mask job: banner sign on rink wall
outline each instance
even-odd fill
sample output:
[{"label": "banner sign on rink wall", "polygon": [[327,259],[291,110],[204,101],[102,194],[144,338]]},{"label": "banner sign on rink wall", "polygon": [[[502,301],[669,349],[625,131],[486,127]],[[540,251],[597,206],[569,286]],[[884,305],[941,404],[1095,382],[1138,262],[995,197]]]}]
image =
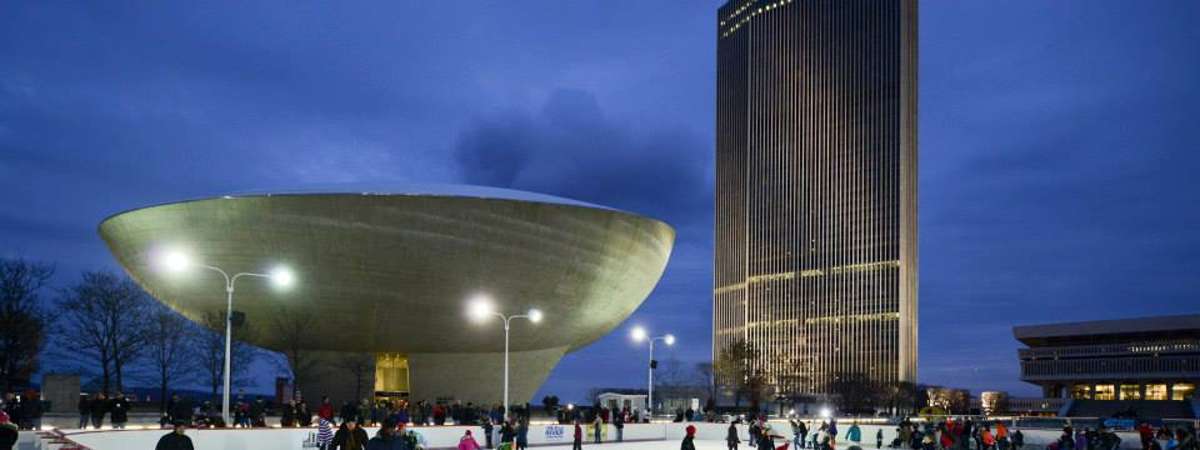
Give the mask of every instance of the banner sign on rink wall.
[{"label": "banner sign on rink wall", "polygon": [[560,442],[564,441],[566,432],[565,431],[565,427],[560,425],[550,425],[545,427],[544,437],[546,442]]}]

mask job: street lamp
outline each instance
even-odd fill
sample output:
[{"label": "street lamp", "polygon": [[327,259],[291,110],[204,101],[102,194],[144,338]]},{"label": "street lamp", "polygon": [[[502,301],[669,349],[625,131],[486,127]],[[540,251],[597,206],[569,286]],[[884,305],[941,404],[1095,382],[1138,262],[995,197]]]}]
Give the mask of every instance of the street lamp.
[{"label": "street lamp", "polygon": [[225,424],[230,424],[230,412],[231,358],[232,310],[233,294],[237,280],[243,277],[267,278],[278,288],[288,288],[294,283],[295,277],[291,270],[283,266],[277,266],[268,273],[239,272],[231,276],[225,271],[218,267],[193,261],[189,254],[181,250],[170,250],[160,256],[159,263],[162,269],[170,273],[179,274],[195,268],[207,269],[221,274],[225,281],[225,289],[227,296],[227,308],[225,336],[224,369],[224,381],[222,405],[222,417]]},{"label": "street lamp", "polygon": [[631,337],[636,343],[645,340],[649,342],[649,358],[647,408],[648,415],[652,418],[653,408],[653,376],[655,365],[653,354],[655,341],[663,341],[667,346],[672,346],[675,341],[675,337],[671,334],[654,337],[650,337],[648,333],[643,327],[637,326],[631,332]]},{"label": "street lamp", "polygon": [[468,313],[475,322],[481,322],[494,316],[501,318],[503,322],[505,336],[504,365],[503,403],[504,419],[508,420],[509,410],[509,351],[510,323],[512,319],[523,318],[535,324],[539,323],[543,317],[543,313],[538,309],[532,308],[524,314],[506,315],[494,310],[491,301],[485,297],[479,296],[468,305]]}]

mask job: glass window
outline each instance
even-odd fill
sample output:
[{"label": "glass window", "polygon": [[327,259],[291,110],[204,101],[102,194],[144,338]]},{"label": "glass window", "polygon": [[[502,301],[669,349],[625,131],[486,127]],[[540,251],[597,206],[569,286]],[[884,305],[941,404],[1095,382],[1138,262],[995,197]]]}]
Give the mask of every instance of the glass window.
[{"label": "glass window", "polygon": [[1121,384],[1120,387],[1120,400],[1141,400],[1141,395],[1140,386],[1135,384]]},{"label": "glass window", "polygon": [[1172,386],[1171,400],[1190,400],[1195,393],[1196,386],[1191,383],[1177,383]]},{"label": "glass window", "polygon": [[1147,384],[1145,387],[1145,400],[1168,400],[1167,389],[1166,384]]},{"label": "glass window", "polygon": [[1072,398],[1077,399],[1090,399],[1090,386],[1086,385],[1073,385],[1071,393]]},{"label": "glass window", "polygon": [[1096,400],[1115,400],[1115,392],[1114,385],[1108,384],[1104,384],[1102,385],[1096,385],[1093,398]]}]

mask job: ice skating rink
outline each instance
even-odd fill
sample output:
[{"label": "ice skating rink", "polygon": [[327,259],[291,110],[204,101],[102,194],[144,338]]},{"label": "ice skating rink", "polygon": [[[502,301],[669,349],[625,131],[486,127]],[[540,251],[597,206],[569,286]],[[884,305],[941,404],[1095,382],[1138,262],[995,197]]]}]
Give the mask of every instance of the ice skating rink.
[{"label": "ice skating rink", "polygon": [[[609,426],[603,432],[605,443],[595,444],[589,439],[584,442],[583,448],[594,450],[658,450],[679,448],[687,426],[692,425],[698,430],[694,444],[698,450],[726,450],[724,438],[728,429],[728,424],[682,423],[627,424],[623,432],[626,442],[618,443],[612,442],[616,430]],[[264,428],[260,429],[231,429],[187,430],[197,450],[316,450],[315,429],[294,429]],[[153,448],[158,440],[168,430],[147,430],[94,431],[62,430],[65,439],[93,450],[123,450]],[[482,446],[482,431],[478,427],[456,426],[438,427],[413,427],[409,429],[418,434],[424,448],[431,450],[454,449],[467,430],[471,430]],[[550,450],[570,450],[573,427],[561,425],[532,425],[529,434],[530,448]],[[1039,449],[1055,439],[1061,431],[1052,429],[1027,429],[1023,429],[1027,449]],[[895,436],[895,425],[862,424],[863,437],[874,437],[877,431],[883,431],[884,442],[890,442]],[[858,445],[841,438],[838,442],[837,450],[850,450],[857,445],[863,450],[876,450],[874,438]],[[1138,445],[1137,436],[1132,433],[1121,433],[1122,448],[1135,449]],[[745,444],[748,439],[748,431],[745,426],[739,426],[739,434],[743,442],[737,450],[760,450]],[[771,422],[777,434],[791,434],[786,422]],[[375,428],[367,428],[368,434],[375,435]],[[782,445],[784,440],[775,440],[776,446]]]}]

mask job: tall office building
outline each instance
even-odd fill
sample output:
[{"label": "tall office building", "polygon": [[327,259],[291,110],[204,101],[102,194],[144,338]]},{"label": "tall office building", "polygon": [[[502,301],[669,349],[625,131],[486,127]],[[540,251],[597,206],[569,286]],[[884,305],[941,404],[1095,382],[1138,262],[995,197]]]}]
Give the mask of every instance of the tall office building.
[{"label": "tall office building", "polygon": [[867,379],[877,382],[916,381],[917,361],[917,6],[916,0],[730,0],[718,12],[716,245],[714,293],[714,360],[730,343],[743,338],[761,351],[756,364],[781,394],[823,395],[835,379]]}]

